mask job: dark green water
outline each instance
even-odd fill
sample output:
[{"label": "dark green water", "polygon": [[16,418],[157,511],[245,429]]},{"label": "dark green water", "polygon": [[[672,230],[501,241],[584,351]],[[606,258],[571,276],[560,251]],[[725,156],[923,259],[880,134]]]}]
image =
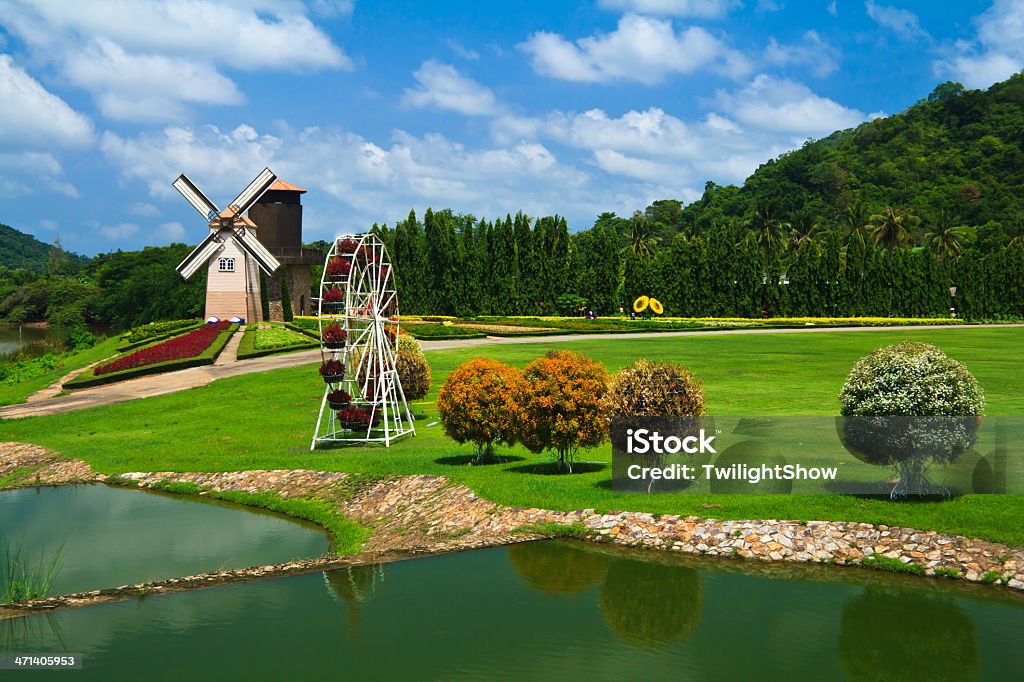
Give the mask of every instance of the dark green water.
[{"label": "dark green water", "polygon": [[1021,680],[1024,658],[1019,642],[1024,630],[1022,601],[993,589],[959,589],[941,582],[846,569],[774,568],[623,552],[565,542],[548,542],[413,560],[374,568],[299,576],[60,612],[0,623],[0,650],[84,652],[85,670],[58,674],[78,680],[335,679],[382,680],[873,680]]},{"label": "dark green water", "polygon": [[47,560],[63,540],[63,562],[50,591],[61,594],[201,573],[213,570],[279,563],[295,558],[308,558],[324,554],[329,549],[329,538],[320,528],[284,517],[210,501],[95,485],[81,485],[14,490],[0,493],[0,545],[22,546],[23,556]]}]

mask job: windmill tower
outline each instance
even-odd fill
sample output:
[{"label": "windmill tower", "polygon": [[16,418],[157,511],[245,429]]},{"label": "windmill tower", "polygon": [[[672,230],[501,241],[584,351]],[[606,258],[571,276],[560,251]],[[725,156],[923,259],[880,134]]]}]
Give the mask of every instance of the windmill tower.
[{"label": "windmill tower", "polygon": [[205,317],[215,316],[222,319],[240,317],[251,323],[260,323],[262,309],[260,301],[259,268],[270,276],[279,268],[279,262],[260,242],[255,236],[256,225],[244,214],[268,189],[276,179],[275,174],[266,167],[222,212],[182,173],[172,184],[208,222],[209,234],[178,266],[177,271],[187,280],[206,264],[208,271]]}]

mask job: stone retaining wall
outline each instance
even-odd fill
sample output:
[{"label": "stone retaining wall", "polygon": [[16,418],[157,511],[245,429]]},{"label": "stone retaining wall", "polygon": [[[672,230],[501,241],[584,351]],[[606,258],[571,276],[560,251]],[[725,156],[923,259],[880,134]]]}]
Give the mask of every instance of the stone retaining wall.
[{"label": "stone retaining wall", "polygon": [[[929,576],[951,572],[970,582],[1001,584],[1024,592],[1024,549],[943,533],[854,522],[757,520],[731,521],[631,512],[553,511],[536,508],[509,508],[480,498],[471,490],[444,477],[427,475],[374,477],[343,473],[302,470],[255,471],[211,473],[137,472],[115,477],[121,483],[150,489],[171,482],[190,482],[205,491],[273,492],[285,498],[309,498],[327,501],[341,514],[368,526],[373,534],[364,547],[367,556],[458,551],[542,538],[534,524],[545,522],[565,525],[582,524],[586,540],[669,551],[751,560],[848,565],[886,561],[899,562]],[[108,480],[83,462],[66,459],[36,446],[5,443],[0,444],[0,479],[15,473],[15,484],[32,485]],[[255,577],[294,572],[294,566],[245,568],[236,579],[245,579],[247,570]],[[192,578],[204,584],[204,576]],[[140,586],[123,586],[129,591]]]}]

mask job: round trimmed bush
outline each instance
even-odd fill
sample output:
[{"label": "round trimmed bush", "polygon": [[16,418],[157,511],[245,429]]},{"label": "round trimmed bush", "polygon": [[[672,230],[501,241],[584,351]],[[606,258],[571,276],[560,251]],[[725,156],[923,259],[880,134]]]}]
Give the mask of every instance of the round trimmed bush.
[{"label": "round trimmed bush", "polygon": [[706,412],[701,381],[688,369],[676,363],[651,361],[642,358],[632,365],[619,370],[612,378],[603,404],[608,418],[615,416],[668,416],[703,416]]},{"label": "round trimmed bush", "polygon": [[537,453],[550,449],[554,451],[558,470],[572,472],[571,464],[579,447],[594,447],[604,442],[607,436],[602,404],[607,391],[608,375],[603,365],[584,355],[567,351],[552,351],[530,363],[524,370],[525,388],[521,402],[522,418],[519,424],[519,439],[531,451]]},{"label": "round trimmed bush", "polygon": [[424,399],[429,392],[431,383],[431,370],[419,344],[413,337],[404,334],[398,336],[396,342],[396,354],[395,359],[396,367],[403,391],[407,400],[411,401]]},{"label": "round trimmed bush", "polygon": [[522,371],[494,360],[486,358],[476,358],[461,365],[450,373],[439,392],[437,402],[439,418],[447,435],[459,443],[471,442],[476,446],[477,462],[494,461],[493,447],[495,443],[513,444],[516,440],[516,427],[519,415],[517,399],[524,391]]},{"label": "round trimmed bush", "polygon": [[982,416],[985,404],[984,394],[976,379],[963,364],[949,357],[934,345],[915,342],[904,342],[877,350],[856,363],[847,379],[839,396],[842,416]]},{"label": "round trimmed bush", "polygon": [[839,395],[841,406],[840,434],[845,447],[858,458],[868,463],[894,466],[899,480],[891,491],[891,497],[900,497],[910,493],[946,492],[944,488],[932,489],[927,477],[928,462],[955,463],[976,441],[985,405],[984,394],[976,379],[963,364],[951,358],[934,345],[912,342],[905,342],[876,350],[856,363]]}]

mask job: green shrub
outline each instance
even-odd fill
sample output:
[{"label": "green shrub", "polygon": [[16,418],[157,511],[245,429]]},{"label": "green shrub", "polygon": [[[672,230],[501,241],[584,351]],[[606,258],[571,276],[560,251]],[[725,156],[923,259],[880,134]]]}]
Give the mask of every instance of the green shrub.
[{"label": "green shrub", "polygon": [[396,339],[396,367],[404,395],[408,401],[420,400],[426,397],[429,392],[431,383],[431,370],[419,344],[415,339],[407,335],[401,334]]},{"label": "green shrub", "polygon": [[929,462],[953,463],[975,443],[985,407],[984,394],[975,377],[961,364],[930,344],[906,342],[879,349],[856,363],[840,393],[843,441],[848,450],[864,462],[894,466],[899,480],[890,493],[895,498],[911,493],[926,494],[943,489],[933,487],[927,479]]}]

